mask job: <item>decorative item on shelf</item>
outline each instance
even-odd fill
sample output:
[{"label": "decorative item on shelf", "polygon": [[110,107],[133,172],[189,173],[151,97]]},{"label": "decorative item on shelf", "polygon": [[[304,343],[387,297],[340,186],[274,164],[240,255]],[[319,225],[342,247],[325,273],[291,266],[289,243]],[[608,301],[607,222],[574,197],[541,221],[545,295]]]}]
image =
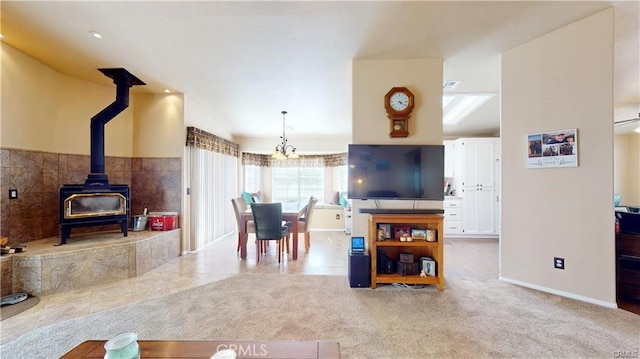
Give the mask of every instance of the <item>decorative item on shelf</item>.
[{"label": "decorative item on shelf", "polygon": [[390,137],[408,137],[409,133],[408,128],[408,121],[414,106],[414,95],[405,87],[393,87],[385,96],[384,103],[388,119],[389,117],[391,130],[389,134]]},{"label": "decorative item on shelf", "polygon": [[287,144],[288,141],[285,134],[285,117],[288,111],[282,111],[283,119],[283,135],[280,137],[283,142],[275,147],[275,151],[272,155],[273,158],[278,159],[285,159],[289,158],[294,159],[299,158],[299,156],[296,152],[296,148],[291,145]]},{"label": "decorative item on shelf", "polygon": [[[378,227],[378,240],[385,240],[391,238],[391,225],[389,224],[379,224]],[[382,230],[382,234],[381,236],[381,232]]]},{"label": "decorative item on shelf", "polygon": [[413,239],[419,239],[426,240],[427,232],[425,229],[417,229],[413,228],[415,229],[411,229],[411,235]]},{"label": "decorative item on shelf", "polygon": [[414,255],[413,253],[405,252],[401,252],[399,255],[399,261],[405,263],[413,263],[414,261]]},{"label": "decorative item on shelf", "polygon": [[402,276],[411,275],[415,275],[419,274],[420,270],[419,269],[419,264],[416,262],[404,262],[398,261],[397,264],[397,273]]},{"label": "decorative item on shelf", "polygon": [[437,231],[434,229],[427,229],[426,233],[426,237],[424,239],[429,242],[433,242],[437,241]]},{"label": "decorative item on shelf", "polygon": [[394,227],[394,238],[402,240],[401,238],[403,237],[407,237],[408,236],[410,232],[410,228],[409,227],[399,226],[398,227]]},{"label": "decorative item on shelf", "polygon": [[436,274],[436,263],[434,259],[430,257],[422,257],[420,258],[421,268],[421,276],[435,276]]}]

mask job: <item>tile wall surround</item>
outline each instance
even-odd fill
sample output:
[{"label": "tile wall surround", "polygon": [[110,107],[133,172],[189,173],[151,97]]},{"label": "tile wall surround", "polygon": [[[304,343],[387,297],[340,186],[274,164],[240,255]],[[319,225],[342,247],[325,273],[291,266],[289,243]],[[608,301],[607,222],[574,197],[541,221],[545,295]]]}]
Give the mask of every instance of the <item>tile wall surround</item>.
[{"label": "tile wall surround", "polygon": [[[58,217],[58,207],[59,189],[64,184],[83,184],[90,170],[90,156],[4,148],[0,150],[0,236],[8,237],[12,245],[61,235]],[[130,215],[141,214],[145,206],[150,211],[169,211],[181,213],[180,203],[182,158],[131,158],[106,156],[105,161],[105,169],[110,183],[130,185],[131,207]],[[119,225],[104,225],[102,226],[80,227],[72,229],[71,238],[74,234],[93,233],[108,230],[119,229]],[[9,189],[18,189],[18,199],[9,200]]]}]

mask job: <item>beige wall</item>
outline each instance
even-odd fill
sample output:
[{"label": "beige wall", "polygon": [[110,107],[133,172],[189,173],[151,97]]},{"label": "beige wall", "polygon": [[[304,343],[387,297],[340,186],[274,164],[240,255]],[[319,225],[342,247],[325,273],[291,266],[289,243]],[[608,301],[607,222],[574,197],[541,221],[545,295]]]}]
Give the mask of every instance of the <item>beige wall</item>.
[{"label": "beige wall", "polygon": [[183,96],[179,94],[136,94],[134,98],[136,106],[134,113],[135,120],[134,124],[133,151],[133,157],[182,157],[186,138],[186,129],[184,123],[184,115]]},{"label": "beige wall", "polygon": [[640,206],[640,133],[632,132],[627,134],[615,136],[614,147],[614,193],[618,193],[622,196],[621,203],[625,205]]},{"label": "beige wall", "polygon": [[[612,204],[613,192],[613,107],[612,103],[613,63],[613,27],[614,11],[610,9],[569,25],[504,53],[502,57],[502,228],[500,240],[501,266],[501,279],[508,281],[609,306],[615,306],[614,220]],[[526,169],[526,134],[572,128],[578,128],[579,167],[568,168]],[[565,258],[565,270],[553,269],[553,256]]]},{"label": "beige wall", "polygon": [[626,179],[626,187],[624,204],[636,206],[640,206],[640,134],[633,132],[627,135],[629,147],[627,166],[628,168],[628,176]]},{"label": "beige wall", "polygon": [[326,230],[345,230],[345,222],[344,215],[345,217],[344,209],[340,207],[336,206],[319,206],[314,209],[314,212],[311,224],[311,230],[325,231]]},{"label": "beige wall", "polygon": [[[352,130],[353,144],[443,144],[442,111],[442,97],[443,63],[442,59],[414,59],[412,60],[354,60],[353,65],[353,121]],[[384,105],[384,96],[391,88],[401,86],[407,87],[414,95],[415,106],[409,123],[409,136],[405,138],[389,138],[390,128]],[[358,209],[375,207],[374,201],[353,200],[353,225],[352,232],[354,236],[367,236],[367,215],[357,213]],[[414,201],[388,201],[378,201],[383,208],[413,208]],[[416,208],[442,208],[442,202],[432,201],[416,201]]]},{"label": "beige wall", "polygon": [[[2,90],[1,147],[73,154],[90,154],[90,119],[115,100],[116,87],[102,86],[57,73],[47,66],[3,43],[2,48]],[[130,157],[132,153],[133,102],[130,106],[105,125],[105,155],[110,156],[119,156]]]}]

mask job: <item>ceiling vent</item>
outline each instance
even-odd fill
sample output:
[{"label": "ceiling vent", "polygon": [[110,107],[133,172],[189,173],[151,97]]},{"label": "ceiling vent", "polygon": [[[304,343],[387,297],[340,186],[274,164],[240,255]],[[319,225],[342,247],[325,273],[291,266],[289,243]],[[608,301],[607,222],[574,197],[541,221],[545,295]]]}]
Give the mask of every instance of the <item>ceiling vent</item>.
[{"label": "ceiling vent", "polygon": [[443,86],[443,90],[452,90],[456,88],[462,81],[460,80],[451,80],[447,81],[444,81]]}]

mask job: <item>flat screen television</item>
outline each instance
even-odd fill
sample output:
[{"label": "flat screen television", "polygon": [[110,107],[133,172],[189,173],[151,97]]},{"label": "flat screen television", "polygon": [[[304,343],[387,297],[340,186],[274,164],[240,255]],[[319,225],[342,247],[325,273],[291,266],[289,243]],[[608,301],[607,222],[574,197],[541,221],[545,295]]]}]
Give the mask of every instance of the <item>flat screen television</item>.
[{"label": "flat screen television", "polygon": [[350,144],[348,151],[348,197],[352,199],[386,199],[409,200],[444,200],[444,145],[388,145]]}]

